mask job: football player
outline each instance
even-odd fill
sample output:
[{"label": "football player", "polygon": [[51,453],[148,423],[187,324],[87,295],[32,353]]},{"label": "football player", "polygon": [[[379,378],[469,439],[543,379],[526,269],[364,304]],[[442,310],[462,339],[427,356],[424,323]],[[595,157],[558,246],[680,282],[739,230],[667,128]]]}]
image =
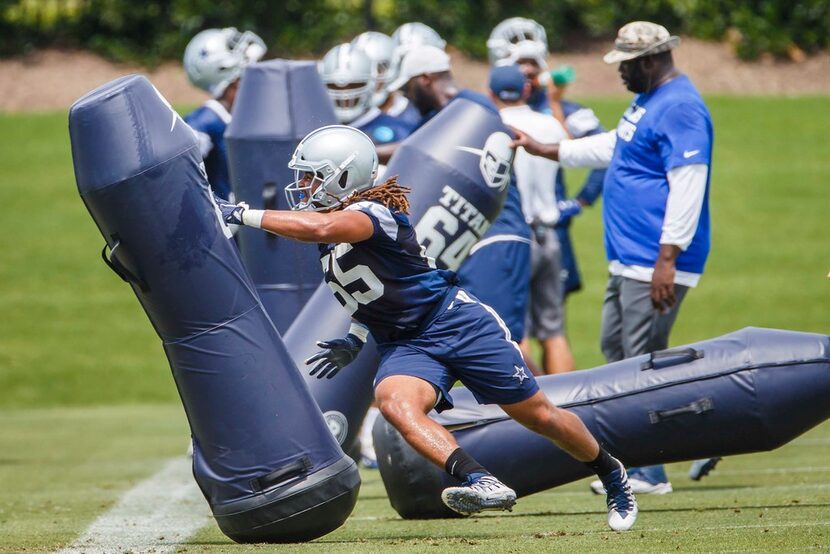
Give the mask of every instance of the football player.
[{"label": "football player", "polygon": [[[531,83],[531,94],[526,103],[535,111],[555,116],[559,119],[572,138],[579,138],[606,132],[591,109],[547,92],[562,92],[554,90],[554,79],[547,70],[548,43],[545,30],[537,21],[516,17],[504,20],[494,28],[487,42],[488,54],[491,65],[518,64]],[[572,217],[580,214],[584,207],[592,205],[601,194],[605,169],[595,169],[590,172],[579,193],[574,198],[568,198],[563,170],[558,171],[555,190],[560,210],[560,219],[555,227],[562,252],[562,276],[565,295],[581,289],[582,282],[569,233]]]},{"label": "football player", "polygon": [[350,43],[343,43],[331,49],[318,64],[318,70],[332,100],[337,118],[342,123],[358,128],[369,136],[376,145],[399,142],[408,136],[414,128],[412,124],[383,112],[375,104],[377,100],[377,92],[378,64],[373,62],[363,49]]},{"label": "football player", "polygon": [[231,191],[224,138],[225,130],[231,120],[231,111],[244,67],[261,59],[267,48],[260,37],[250,31],[241,33],[235,28],[205,29],[192,38],[186,48],[183,61],[185,70],[192,84],[210,94],[212,98],[183,118],[196,132],[209,183],[216,194],[223,199],[230,199]]},{"label": "football player", "polygon": [[337,125],[316,129],[299,143],[288,165],[295,171],[296,181],[285,188],[291,211],[253,210],[243,204],[219,203],[226,224],[243,224],[296,240],[318,243],[326,281],[353,319],[347,337],[317,342],[322,350],[308,359],[312,375],[330,379],[356,358],[370,332],[378,345],[380,362],[375,382],[375,397],[384,416],[416,450],[462,483],[444,490],[441,498],[450,509],[462,514],[513,508],[517,495],[459,447],[453,435],[426,414],[434,408],[439,411],[453,407],[450,389],[457,379],[467,386],[481,403],[496,403],[515,420],[548,438],[588,466],[604,481],[607,492],[608,524],[616,531],[631,529],[638,511],[623,465],[600,447],[577,415],[554,406],[540,390],[507,329],[494,310],[457,285],[452,271],[437,269],[433,260],[425,257],[408,217],[407,191],[394,177],[374,186],[378,160],[373,143],[365,134],[351,127]]}]

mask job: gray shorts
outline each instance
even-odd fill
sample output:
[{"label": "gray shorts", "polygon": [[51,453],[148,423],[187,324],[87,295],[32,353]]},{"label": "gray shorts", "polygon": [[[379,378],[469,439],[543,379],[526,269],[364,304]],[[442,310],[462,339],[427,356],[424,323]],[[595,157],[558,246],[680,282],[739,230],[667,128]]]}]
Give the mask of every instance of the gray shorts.
[{"label": "gray shorts", "polygon": [[563,287],[561,280],[562,261],[560,245],[554,229],[547,229],[543,233],[537,233],[531,244],[531,269],[530,296],[528,308],[527,329],[527,336],[540,340],[563,335],[564,331]]}]

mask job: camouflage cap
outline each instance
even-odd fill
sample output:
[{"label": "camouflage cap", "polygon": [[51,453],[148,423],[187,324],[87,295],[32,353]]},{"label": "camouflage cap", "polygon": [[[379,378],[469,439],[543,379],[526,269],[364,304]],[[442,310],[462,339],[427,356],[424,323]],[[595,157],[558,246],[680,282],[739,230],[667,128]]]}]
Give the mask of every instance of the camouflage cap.
[{"label": "camouflage cap", "polygon": [[636,21],[624,25],[619,31],[615,43],[615,48],[604,56],[605,63],[613,64],[643,56],[660,53],[675,48],[679,43],[679,37],[670,35],[667,29],[661,25],[644,21]]}]

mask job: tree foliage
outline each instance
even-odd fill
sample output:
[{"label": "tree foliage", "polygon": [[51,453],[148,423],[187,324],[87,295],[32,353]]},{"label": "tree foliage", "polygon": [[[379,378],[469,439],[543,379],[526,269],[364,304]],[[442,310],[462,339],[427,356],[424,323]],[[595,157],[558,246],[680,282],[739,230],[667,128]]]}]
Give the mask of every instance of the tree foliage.
[{"label": "tree foliage", "polygon": [[494,0],[246,0],[5,0],[0,0],[0,54],[10,55],[45,46],[89,48],[116,60],[135,60],[148,63],[179,57],[191,35],[204,28],[227,26],[254,30],[266,40],[271,55],[283,56],[316,54],[369,28],[391,33],[401,22],[422,21],[434,27],[449,42],[464,51],[479,57],[486,55],[485,41],[491,29],[504,18],[519,15],[534,18],[546,27],[553,50],[567,49],[578,37],[613,37],[617,29],[628,21],[640,19],[661,22],[673,32],[711,39],[728,39],[742,58],[753,59],[764,53],[792,57],[794,52],[824,50],[830,43],[830,0],[515,0],[510,3]]}]

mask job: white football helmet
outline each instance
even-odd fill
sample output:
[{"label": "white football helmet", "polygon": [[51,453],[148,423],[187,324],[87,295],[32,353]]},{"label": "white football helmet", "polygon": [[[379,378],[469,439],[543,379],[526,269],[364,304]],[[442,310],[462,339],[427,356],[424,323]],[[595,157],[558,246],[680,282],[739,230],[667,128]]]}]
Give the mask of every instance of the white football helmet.
[{"label": "white football helmet", "polygon": [[235,27],[220,29],[209,29],[202,31],[192,38],[186,47],[183,60],[185,70],[190,80],[195,86],[208,92],[215,98],[221,96],[230,83],[239,78],[245,66],[260,60],[267,50],[265,44],[259,36],[249,30],[241,34]]},{"label": "white football helmet", "polygon": [[370,138],[358,129],[342,125],[331,125],[317,129],[309,134],[299,143],[288,164],[289,169],[295,170],[295,181],[285,188],[286,199],[291,210],[300,211],[325,211],[338,206],[354,193],[369,189],[374,185],[378,169],[378,159],[374,145]]},{"label": "white football helmet", "polygon": [[333,102],[336,116],[341,123],[350,123],[362,115],[370,108],[375,88],[375,79],[373,75],[373,64],[369,57],[361,49],[355,48],[349,43],[343,43],[331,49],[318,64],[318,70],[322,79]]},{"label": "white football helmet", "polygon": [[541,68],[545,69],[548,47],[548,43],[545,30],[541,25],[534,20],[520,17],[513,17],[505,20],[498,24],[492,31],[487,43],[489,61],[491,65],[512,64],[521,59],[535,59]]},{"label": "white football helmet", "polygon": [[385,87],[389,81],[390,70],[394,60],[395,45],[393,40],[388,36],[382,33],[373,31],[367,31],[354,38],[351,43],[352,47],[362,50],[371,59],[375,84],[375,92],[372,99],[372,105],[378,106],[384,103],[389,95]]},{"label": "white football helmet", "polygon": [[394,45],[394,52],[393,63],[390,69],[390,74],[387,82],[393,82],[397,77],[400,70],[400,65],[407,52],[416,46],[427,45],[438,47],[443,50],[446,46],[446,41],[442,39],[436,31],[424,23],[418,22],[411,22],[400,25],[393,33],[392,38]]}]

